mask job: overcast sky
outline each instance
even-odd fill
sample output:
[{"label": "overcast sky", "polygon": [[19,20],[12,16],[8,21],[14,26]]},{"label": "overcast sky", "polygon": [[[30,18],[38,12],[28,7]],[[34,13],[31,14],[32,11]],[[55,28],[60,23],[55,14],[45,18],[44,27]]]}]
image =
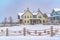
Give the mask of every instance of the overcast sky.
[{"label": "overcast sky", "polygon": [[12,16],[15,21],[17,18],[17,13],[20,12],[24,12],[25,9],[28,8],[31,10],[32,13],[33,11],[37,12],[37,10],[39,7],[43,14],[44,13],[51,13],[52,9],[55,8],[60,8],[60,0],[0,0],[0,22],[2,22],[4,18],[5,17],[9,18],[7,17]]}]

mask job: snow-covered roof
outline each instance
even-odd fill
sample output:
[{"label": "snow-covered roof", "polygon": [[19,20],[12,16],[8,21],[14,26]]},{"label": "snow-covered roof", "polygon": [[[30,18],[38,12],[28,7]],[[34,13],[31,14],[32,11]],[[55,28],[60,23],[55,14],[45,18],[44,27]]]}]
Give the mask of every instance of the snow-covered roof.
[{"label": "snow-covered roof", "polygon": [[37,15],[37,13],[32,13],[33,15]]},{"label": "snow-covered roof", "polygon": [[[24,14],[25,13],[18,13],[19,16],[20,14],[20,16]],[[37,13],[32,13],[33,15],[37,15]]]},{"label": "snow-covered roof", "polygon": [[51,15],[49,14],[46,15],[49,17],[51,17]]},{"label": "snow-covered roof", "polygon": [[20,14],[20,16],[24,14],[25,13],[18,13],[19,16]]},{"label": "snow-covered roof", "polygon": [[55,16],[49,16],[51,17],[55,17],[60,15],[53,15]]},{"label": "snow-covered roof", "polygon": [[55,11],[60,11],[60,8],[54,8]]}]

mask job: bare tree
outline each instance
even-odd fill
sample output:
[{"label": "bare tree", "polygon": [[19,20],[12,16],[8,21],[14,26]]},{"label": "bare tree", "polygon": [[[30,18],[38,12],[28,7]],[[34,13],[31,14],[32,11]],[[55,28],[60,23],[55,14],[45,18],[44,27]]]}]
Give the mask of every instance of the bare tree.
[{"label": "bare tree", "polygon": [[4,26],[5,26],[7,22],[7,18],[5,16],[4,21]]},{"label": "bare tree", "polygon": [[11,15],[9,18],[10,22],[11,27],[13,25],[13,21]]}]

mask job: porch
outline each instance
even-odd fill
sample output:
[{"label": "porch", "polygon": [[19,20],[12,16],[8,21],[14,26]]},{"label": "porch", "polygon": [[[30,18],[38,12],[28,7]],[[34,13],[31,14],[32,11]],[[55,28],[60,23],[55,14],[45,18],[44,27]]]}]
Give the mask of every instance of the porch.
[{"label": "porch", "polygon": [[41,24],[42,22],[42,20],[38,19],[37,19],[33,18],[35,19],[30,19],[30,24]]}]

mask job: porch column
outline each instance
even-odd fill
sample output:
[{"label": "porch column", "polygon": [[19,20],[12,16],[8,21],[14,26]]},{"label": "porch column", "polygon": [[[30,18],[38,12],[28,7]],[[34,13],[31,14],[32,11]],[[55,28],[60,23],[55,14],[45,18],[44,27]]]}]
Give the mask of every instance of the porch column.
[{"label": "porch column", "polygon": [[33,25],[33,21],[32,19],[32,23]]},{"label": "porch column", "polygon": [[36,23],[37,25],[37,21],[36,19]]},{"label": "porch column", "polygon": [[41,21],[42,25],[43,23],[43,18]]}]

